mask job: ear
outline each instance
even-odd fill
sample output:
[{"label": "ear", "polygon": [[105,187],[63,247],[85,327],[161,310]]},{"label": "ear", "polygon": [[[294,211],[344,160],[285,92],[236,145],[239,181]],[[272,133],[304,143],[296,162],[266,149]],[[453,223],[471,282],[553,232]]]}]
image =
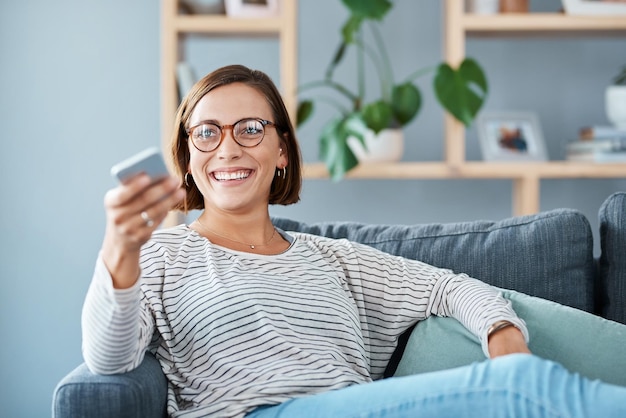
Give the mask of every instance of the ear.
[{"label": "ear", "polygon": [[[277,162],[277,168],[283,169],[282,168],[287,166],[289,162],[288,159],[287,147],[287,143],[285,139],[281,139],[280,141],[279,148],[279,158]],[[286,133],[282,136],[287,139],[287,134]]]}]

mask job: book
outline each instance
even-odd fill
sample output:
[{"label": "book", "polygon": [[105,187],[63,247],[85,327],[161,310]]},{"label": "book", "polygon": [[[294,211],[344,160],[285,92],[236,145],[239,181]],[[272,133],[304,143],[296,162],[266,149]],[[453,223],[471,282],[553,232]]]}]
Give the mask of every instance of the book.
[{"label": "book", "polygon": [[587,152],[583,152],[568,154],[566,158],[569,161],[587,162],[606,163],[626,163],[626,151],[613,152],[593,151],[589,151]]},{"label": "book", "polygon": [[567,144],[567,151],[572,153],[581,152],[597,151],[608,152],[613,152],[626,151],[626,137],[611,137],[611,138],[587,140],[575,141]]},{"label": "book", "polygon": [[579,139],[584,140],[602,139],[613,138],[626,138],[626,128],[619,128],[614,126],[606,125],[599,125],[597,126],[590,126],[584,127],[579,130]]},{"label": "book", "polygon": [[626,162],[626,139],[622,140],[609,140],[577,141],[567,145],[566,150],[566,156],[567,160],[574,161],[605,162]]},{"label": "book", "polygon": [[184,98],[196,81],[195,73],[194,73],[193,69],[189,63],[184,61],[178,63],[176,69],[176,73],[178,88],[179,98],[180,102]]},{"label": "book", "polygon": [[622,138],[612,137],[613,138],[574,141],[566,144],[566,156],[567,160],[574,161],[605,162],[626,162],[626,137]]}]

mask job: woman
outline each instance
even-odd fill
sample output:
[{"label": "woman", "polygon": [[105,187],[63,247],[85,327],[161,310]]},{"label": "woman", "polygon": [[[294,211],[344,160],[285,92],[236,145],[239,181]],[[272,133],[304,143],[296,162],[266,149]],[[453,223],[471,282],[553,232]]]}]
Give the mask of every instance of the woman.
[{"label": "woman", "polygon": [[[564,414],[609,416],[625,410],[626,389],[580,379],[555,364],[528,354],[526,327],[495,289],[465,275],[396,257],[356,243],[278,230],[271,223],[268,205],[297,203],[301,186],[300,155],[293,127],[276,87],[265,74],[238,65],[216,70],[197,83],[179,108],[171,151],[178,176],[153,184],[143,174],[106,193],[107,229],[83,312],[85,362],[95,373],[119,373],[138,367],[147,348],[156,354],[168,380],[168,413],[173,416],[277,417],[412,416],[539,416]],[[425,375],[379,380],[396,346],[398,336],[415,323],[431,315],[454,316],[481,339],[486,356],[497,359],[454,370]],[[203,211],[195,222],[159,231],[154,230],[171,208]]]}]

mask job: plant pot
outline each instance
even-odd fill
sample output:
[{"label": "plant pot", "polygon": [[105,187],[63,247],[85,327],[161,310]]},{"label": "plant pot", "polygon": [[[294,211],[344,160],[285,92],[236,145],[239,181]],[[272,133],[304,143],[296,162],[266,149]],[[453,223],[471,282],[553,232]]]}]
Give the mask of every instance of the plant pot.
[{"label": "plant pot", "polygon": [[617,127],[626,129],[626,86],[622,85],[612,85],[607,88],[605,94],[605,108],[607,117],[610,122]]},{"label": "plant pot", "polygon": [[350,136],[347,140],[348,145],[359,161],[360,163],[377,162],[392,162],[399,161],[402,157],[404,149],[404,134],[402,129],[385,129],[376,134],[369,129],[365,135],[366,150],[358,139]]}]

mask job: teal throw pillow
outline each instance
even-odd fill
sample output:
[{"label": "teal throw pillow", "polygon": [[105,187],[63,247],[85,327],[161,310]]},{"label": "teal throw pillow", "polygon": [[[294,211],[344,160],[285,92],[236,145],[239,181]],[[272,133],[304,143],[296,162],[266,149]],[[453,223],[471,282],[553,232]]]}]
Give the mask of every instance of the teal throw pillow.
[{"label": "teal throw pillow", "polygon": [[[626,325],[605,319],[586,312],[549,301],[508,290],[503,290],[503,296],[510,300],[517,314],[526,322],[530,336],[529,349],[540,357],[558,362],[570,370],[592,379],[599,379],[609,383],[626,386]],[[451,318],[431,317],[416,326],[410,337],[405,351],[394,376],[414,374],[446,369],[465,365],[485,359],[478,340],[457,321]]]}]

